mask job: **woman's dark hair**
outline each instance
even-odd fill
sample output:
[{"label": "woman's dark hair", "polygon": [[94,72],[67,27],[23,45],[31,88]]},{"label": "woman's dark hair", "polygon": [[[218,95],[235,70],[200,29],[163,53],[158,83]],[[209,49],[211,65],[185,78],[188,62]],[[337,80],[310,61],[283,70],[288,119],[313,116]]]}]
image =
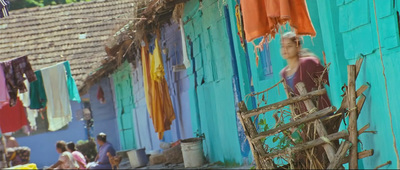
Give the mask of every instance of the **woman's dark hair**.
[{"label": "woman's dark hair", "polygon": [[103,142],[106,142],[106,139],[107,137],[105,133],[100,133],[97,135],[97,139]]},{"label": "woman's dark hair", "polygon": [[67,151],[66,146],[66,145],[65,141],[58,141],[56,144],[56,148],[61,149],[62,153],[63,152]]},{"label": "woman's dark hair", "polygon": [[67,143],[67,148],[72,151],[76,151],[77,150],[75,145],[74,142],[71,142]]}]

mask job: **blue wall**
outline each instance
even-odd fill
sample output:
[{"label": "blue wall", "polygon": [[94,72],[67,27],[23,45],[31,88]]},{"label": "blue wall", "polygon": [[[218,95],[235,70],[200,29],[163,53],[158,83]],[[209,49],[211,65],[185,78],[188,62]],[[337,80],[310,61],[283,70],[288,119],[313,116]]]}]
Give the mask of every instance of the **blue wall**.
[{"label": "blue wall", "polygon": [[[101,81],[92,86],[89,91],[90,102],[94,121],[93,135],[94,139],[101,131],[107,134],[107,141],[113,145],[116,150],[120,150],[120,143],[117,123],[113,97],[114,97],[112,90],[112,86],[110,82],[110,79],[106,77],[106,78],[101,79]],[[101,104],[97,97],[98,86],[101,86],[104,92],[104,95],[106,102],[105,104]]]},{"label": "blue wall", "polygon": [[83,121],[77,120],[75,115],[76,111],[82,109],[82,105],[75,102],[71,102],[72,111],[73,113],[73,117],[72,122],[70,122],[67,129],[51,132],[43,133],[31,136],[22,137],[18,137],[17,140],[20,146],[26,146],[30,148],[31,152],[30,161],[37,164],[38,168],[40,167],[49,166],[57,162],[59,155],[56,150],[55,145],[57,141],[62,140],[68,142],[73,141],[71,142],[76,142],[80,140],[87,140],[86,134]]}]

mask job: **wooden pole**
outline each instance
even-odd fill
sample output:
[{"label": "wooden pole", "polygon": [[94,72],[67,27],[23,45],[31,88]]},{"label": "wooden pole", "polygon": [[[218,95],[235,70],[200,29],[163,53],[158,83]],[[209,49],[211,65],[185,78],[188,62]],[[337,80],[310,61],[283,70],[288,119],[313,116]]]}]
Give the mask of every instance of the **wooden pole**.
[{"label": "wooden pole", "polygon": [[347,66],[348,74],[348,91],[347,95],[349,104],[349,128],[348,126],[349,134],[349,140],[352,144],[352,146],[350,150],[350,156],[349,169],[358,169],[358,163],[357,152],[358,148],[357,146],[358,142],[357,125],[357,116],[356,95],[355,85],[356,71],[356,66],[354,65],[349,65]]},{"label": "wooden pole", "polygon": [[344,141],[340,146],[336,154],[335,155],[334,159],[331,162],[327,168],[328,169],[337,169],[343,164],[340,164],[344,159],[346,155],[347,151],[351,146],[351,143],[348,141]]},{"label": "wooden pole", "polygon": [[252,138],[252,142],[253,141],[259,140],[265,137],[273,135],[295,126],[297,126],[301,124],[310,122],[320,118],[329,114],[335,111],[336,109],[333,105],[332,107],[321,110],[312,114],[306,116],[295,121],[293,121],[278,127],[267,131],[262,132],[254,136],[254,138]]},{"label": "wooden pole", "polygon": [[[324,144],[323,147],[327,155],[330,162],[331,162],[334,160],[336,152],[336,148],[333,146],[329,144]],[[319,136],[322,137],[327,136],[328,134],[323,124],[320,119],[316,119],[315,122],[315,127]],[[307,92],[304,82],[299,82],[299,83],[295,85],[300,94],[300,95],[308,93]],[[318,110],[310,99],[308,99],[304,101],[304,105],[305,104],[308,111],[311,112],[313,111],[311,110]]]},{"label": "wooden pole", "polygon": [[361,112],[362,109],[366,99],[365,95],[362,94],[360,98],[357,103],[357,118]]},{"label": "wooden pole", "polygon": [[272,159],[279,156],[286,155],[290,153],[293,153],[309,149],[326,143],[332,141],[337,140],[341,138],[345,138],[349,135],[347,131],[345,130],[343,130],[343,131],[326,136],[323,138],[319,138],[312,141],[311,141],[297,145],[291,148],[287,148],[286,150],[278,150],[274,152],[268,154],[263,157],[266,159]]},{"label": "wooden pole", "polygon": [[[372,149],[370,150],[368,150],[360,152],[356,155],[358,155],[358,159],[362,159],[366,157],[372,156],[374,154],[374,150]],[[347,158],[346,156],[341,164],[343,164],[348,163],[350,159],[348,155]]]},{"label": "wooden pole", "polygon": [[244,118],[243,115],[244,112],[248,111],[247,107],[243,101],[242,101],[238,104],[240,113],[239,117],[244,126],[245,133],[250,145],[253,146],[255,153],[253,151],[253,156],[258,159],[258,167],[256,168],[262,168],[273,169],[275,168],[273,163],[272,160],[260,160],[259,156],[260,157],[261,157],[267,154],[263,146],[264,144],[259,140],[252,141],[251,138],[252,138],[258,134],[254,124],[251,119],[252,118]]},{"label": "wooden pole", "polygon": [[320,96],[326,93],[326,90],[324,89],[320,89],[322,90],[317,90],[306,94],[304,95],[296,96],[283,101],[279,102],[269,105],[255,109],[242,113],[243,118],[247,118],[261,114],[269,111],[278,109],[288,105],[296,103],[304,100],[309,99],[315,96]]},{"label": "wooden pole", "polygon": [[370,124],[368,124],[366,125],[358,131],[358,135],[359,135],[365,132],[370,126]]},{"label": "wooden pole", "polygon": [[363,58],[359,58],[356,62],[356,75],[355,80],[357,78],[361,68],[361,66],[363,62],[364,58],[362,57]]}]

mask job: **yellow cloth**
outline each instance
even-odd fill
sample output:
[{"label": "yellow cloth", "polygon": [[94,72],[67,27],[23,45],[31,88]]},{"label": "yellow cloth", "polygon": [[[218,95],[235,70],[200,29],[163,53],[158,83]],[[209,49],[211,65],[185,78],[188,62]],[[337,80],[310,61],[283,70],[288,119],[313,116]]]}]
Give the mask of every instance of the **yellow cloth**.
[{"label": "yellow cloth", "polygon": [[33,163],[28,164],[15,166],[8,168],[5,169],[35,169],[36,170],[37,169],[37,165]]},{"label": "yellow cloth", "polygon": [[164,76],[165,74],[161,56],[161,52],[159,48],[158,41],[158,37],[155,41],[155,48],[152,54],[148,54],[148,45],[145,40],[145,45],[142,49],[142,57],[143,73],[145,90],[145,94],[147,105],[148,110],[153,123],[154,128],[158,135],[159,139],[162,139],[164,131],[169,130],[173,120],[175,119],[175,115],[170,97],[167,83]]}]

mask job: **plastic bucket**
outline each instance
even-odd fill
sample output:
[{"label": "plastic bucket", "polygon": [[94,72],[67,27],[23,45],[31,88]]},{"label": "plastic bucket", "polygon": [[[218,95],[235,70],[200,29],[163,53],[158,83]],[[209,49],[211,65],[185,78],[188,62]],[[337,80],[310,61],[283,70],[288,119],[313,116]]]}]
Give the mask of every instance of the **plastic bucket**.
[{"label": "plastic bucket", "polygon": [[185,168],[194,167],[199,167],[203,165],[204,161],[203,157],[202,139],[200,138],[190,138],[181,141],[181,147],[183,156],[184,164]]},{"label": "plastic bucket", "polygon": [[147,165],[148,161],[148,158],[145,152],[145,148],[141,148],[143,149],[132,150],[128,151],[127,154],[132,168],[142,167],[143,166]]}]

